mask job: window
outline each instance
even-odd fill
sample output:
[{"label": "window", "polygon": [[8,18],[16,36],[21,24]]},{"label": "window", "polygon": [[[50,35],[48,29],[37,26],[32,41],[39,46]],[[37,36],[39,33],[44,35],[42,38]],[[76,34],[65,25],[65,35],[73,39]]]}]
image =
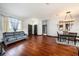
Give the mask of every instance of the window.
[{"label": "window", "polygon": [[8,23],[9,21],[9,31],[12,32],[17,31],[21,31],[21,21],[17,19],[13,18],[9,18]]}]

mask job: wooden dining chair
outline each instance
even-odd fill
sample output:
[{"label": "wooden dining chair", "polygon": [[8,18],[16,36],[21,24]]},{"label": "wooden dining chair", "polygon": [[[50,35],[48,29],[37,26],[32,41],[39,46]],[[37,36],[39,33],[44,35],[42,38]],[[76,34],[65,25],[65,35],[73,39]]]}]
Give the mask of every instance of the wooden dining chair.
[{"label": "wooden dining chair", "polygon": [[58,36],[58,41],[62,42],[60,41],[66,41],[66,36],[62,34],[61,36],[61,34],[57,32]]},{"label": "wooden dining chair", "polygon": [[59,37],[59,33],[57,31],[57,35],[58,41],[60,41]]},{"label": "wooden dining chair", "polygon": [[77,33],[69,32],[68,35],[69,35],[67,39],[68,41],[68,45],[69,43],[69,41],[73,41],[74,43],[74,45],[76,45],[76,41]]}]

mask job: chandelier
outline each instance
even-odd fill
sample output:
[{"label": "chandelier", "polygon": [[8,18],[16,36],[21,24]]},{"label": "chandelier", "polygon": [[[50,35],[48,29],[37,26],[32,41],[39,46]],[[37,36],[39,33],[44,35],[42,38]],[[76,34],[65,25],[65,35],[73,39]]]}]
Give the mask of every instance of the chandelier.
[{"label": "chandelier", "polygon": [[71,11],[67,11],[64,19],[59,21],[59,25],[58,25],[60,29],[61,27],[62,31],[70,31],[70,29],[74,23],[75,20],[73,18],[71,14]]}]

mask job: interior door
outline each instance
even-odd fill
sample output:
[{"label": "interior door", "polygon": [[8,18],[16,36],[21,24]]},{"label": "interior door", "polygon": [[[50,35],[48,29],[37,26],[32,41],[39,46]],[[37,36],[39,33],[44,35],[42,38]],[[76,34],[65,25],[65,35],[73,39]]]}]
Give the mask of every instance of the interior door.
[{"label": "interior door", "polygon": [[32,35],[32,25],[28,24],[28,35]]},{"label": "interior door", "polygon": [[37,35],[37,25],[34,25],[34,35]]},{"label": "interior door", "polygon": [[42,25],[42,34],[45,35],[47,34],[47,25]]}]

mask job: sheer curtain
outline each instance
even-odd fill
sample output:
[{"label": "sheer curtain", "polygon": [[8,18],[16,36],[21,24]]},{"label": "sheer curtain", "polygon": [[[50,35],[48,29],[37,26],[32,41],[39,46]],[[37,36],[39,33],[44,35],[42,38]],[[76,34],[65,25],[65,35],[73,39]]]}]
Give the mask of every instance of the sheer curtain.
[{"label": "sheer curtain", "polygon": [[9,18],[8,23],[9,21],[9,30],[10,32],[19,31],[21,30],[21,21],[18,19],[13,18]]}]

